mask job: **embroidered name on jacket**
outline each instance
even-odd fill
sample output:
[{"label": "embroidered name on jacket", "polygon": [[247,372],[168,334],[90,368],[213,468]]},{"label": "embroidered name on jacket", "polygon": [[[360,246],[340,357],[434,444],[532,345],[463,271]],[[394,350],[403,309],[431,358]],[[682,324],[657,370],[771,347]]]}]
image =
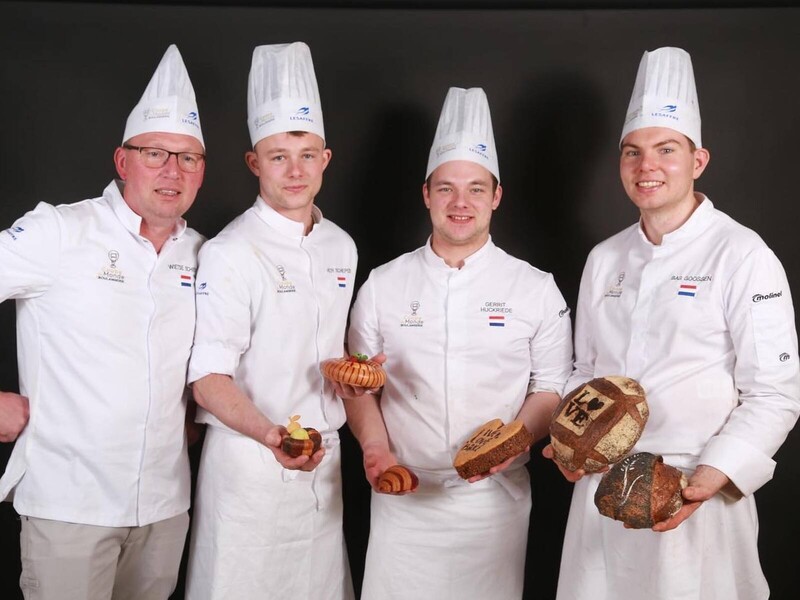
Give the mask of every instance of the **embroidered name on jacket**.
[{"label": "embroidered name on jacket", "polygon": [[507,306],[507,302],[493,301],[485,301],[480,308],[480,312],[488,314],[488,327],[504,327],[506,323],[506,315],[507,315],[513,312],[513,308]]}]

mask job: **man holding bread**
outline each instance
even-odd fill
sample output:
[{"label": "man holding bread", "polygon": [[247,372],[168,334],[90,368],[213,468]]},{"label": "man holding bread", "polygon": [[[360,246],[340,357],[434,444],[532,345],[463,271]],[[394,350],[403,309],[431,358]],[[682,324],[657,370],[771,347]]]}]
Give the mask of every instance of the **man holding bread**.
[{"label": "man holding bread", "polygon": [[[198,419],[208,425],[199,469],[187,580],[187,599],[314,597],[349,600],[353,594],[342,528],[341,465],[338,430],[345,422],[344,407],[319,371],[319,360],[342,354],[357,258],[355,245],[349,235],[324,217],[314,202],[332,153],[326,146],[320,99],[310,49],[302,42],[258,46],[254,49],[248,85],[248,124],[252,149],[244,155],[248,167],[258,179],[259,191],[255,204],[204,245],[199,257],[196,335],[188,374],[199,406]],[[299,431],[311,426],[321,434],[322,447],[308,455],[292,456],[283,445],[287,425]]]},{"label": "man holding bread", "polygon": [[[587,260],[579,292],[575,340],[576,363],[567,391],[597,376],[620,375],[638,380],[646,392],[651,417],[633,451],[657,454],[689,476],[680,511],[649,529],[633,530],[600,515],[593,500],[601,475],[564,471],[565,477],[576,482],[563,549],[558,600],[669,600],[684,599],[765,600],[770,592],[760,567],[757,548],[757,513],[752,493],[772,478],[775,465],[772,457],[793,427],[800,411],[800,383],[794,315],[789,287],[782,265],[759,236],[716,209],[709,198],[693,189],[711,157],[701,142],[699,109],[690,55],[679,48],[661,48],[643,55],[621,136],[620,176],[627,194],[640,211],[640,222],[594,247]],[[549,445],[544,455],[553,457]]]},{"label": "man holding bread", "polygon": [[[384,352],[387,381],[379,394],[345,398],[348,423],[363,449],[365,474],[372,487],[371,526],[363,587],[363,598],[484,598],[517,599],[522,595],[531,496],[526,449],[466,481],[454,470],[454,457],[477,428],[495,418],[508,424],[519,418],[536,440],[544,436],[572,365],[571,327],[567,308],[552,276],[506,254],[493,243],[489,232],[492,213],[499,206],[502,191],[488,102],[482,89],[449,88],[430,154],[422,195],[434,229],[427,244],[372,271],[359,293],[350,317],[349,350],[374,356]],[[378,477],[398,462],[412,470],[420,481],[413,493],[396,494],[379,493]]]}]

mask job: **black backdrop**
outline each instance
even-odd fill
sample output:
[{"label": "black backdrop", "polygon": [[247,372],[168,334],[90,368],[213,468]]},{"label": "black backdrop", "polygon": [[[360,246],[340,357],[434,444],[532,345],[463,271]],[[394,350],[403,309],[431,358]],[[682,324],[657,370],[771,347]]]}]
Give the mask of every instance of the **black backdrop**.
[{"label": "black backdrop", "polygon": [[[430,227],[419,191],[438,114],[448,86],[483,86],[490,99],[505,195],[492,227],[497,245],[554,275],[569,304],[574,306],[582,265],[591,246],[637,219],[618,181],[616,143],[642,51],[675,44],[692,53],[703,118],[703,138],[713,158],[698,186],[723,210],[760,233],[782,260],[796,295],[800,281],[796,179],[800,125],[797,115],[800,11],[788,3],[708,2],[690,9],[680,2],[661,2],[661,9],[648,9],[645,2],[430,2],[375,1],[371,2],[297,2],[287,8],[258,2],[175,2],[168,4],[0,2],[0,230],[38,202],[63,203],[97,195],[114,174],[111,157],[127,118],[169,42],[179,45],[197,93],[209,156],[206,183],[187,219],[209,238],[254,201],[257,187],[242,158],[248,144],[245,92],[252,50],[255,45],[303,40],[311,46],[321,92],[328,143],[334,153],[318,203],[326,215],[351,233],[360,248],[359,284],[371,268],[424,243]],[[795,430],[778,454],[776,478],[756,494],[761,516],[760,554],[775,600],[794,598],[795,541],[800,535],[798,510],[800,436]],[[570,489],[535,449],[531,463],[534,497],[525,598],[553,599]],[[369,496],[355,442],[344,432],[345,526],[355,581],[359,586],[368,530]],[[18,523],[9,503],[0,510],[0,549],[7,558],[0,567],[0,598],[18,597]],[[17,390],[13,303],[0,304],[0,389]],[[0,469],[12,447],[0,443]]]}]

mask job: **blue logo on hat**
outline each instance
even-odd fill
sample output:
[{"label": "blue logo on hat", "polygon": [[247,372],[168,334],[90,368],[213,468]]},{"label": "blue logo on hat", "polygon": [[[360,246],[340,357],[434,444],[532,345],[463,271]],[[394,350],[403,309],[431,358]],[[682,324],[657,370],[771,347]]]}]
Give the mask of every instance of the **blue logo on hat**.
[{"label": "blue logo on hat", "polygon": [[677,105],[665,105],[659,110],[665,112],[669,112],[671,113],[676,111],[677,109]]},{"label": "blue logo on hat", "polygon": [[296,113],[296,114],[301,115],[308,115],[310,111],[309,107],[305,106],[300,108],[299,108]]},{"label": "blue logo on hat", "polygon": [[486,160],[490,160],[486,153],[487,149],[487,145],[482,143],[478,143],[473,145],[468,148],[469,151],[479,155]]},{"label": "blue logo on hat", "polygon": [[194,126],[199,128],[198,119],[198,113],[194,111],[189,111],[181,120],[182,123]]}]

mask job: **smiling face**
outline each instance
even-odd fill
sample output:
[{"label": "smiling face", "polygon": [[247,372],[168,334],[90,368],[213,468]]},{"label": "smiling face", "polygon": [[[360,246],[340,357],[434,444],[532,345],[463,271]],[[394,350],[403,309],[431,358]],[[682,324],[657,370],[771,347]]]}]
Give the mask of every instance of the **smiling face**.
[{"label": "smiling face", "polygon": [[694,196],[694,181],[701,175],[709,161],[709,152],[704,148],[693,149],[687,137],[669,128],[647,127],[630,132],[623,140],[620,161],[620,175],[625,191],[645,218],[654,216],[682,223],[681,216],[688,218],[696,204]]},{"label": "smiling face", "polygon": [[[125,183],[122,196],[131,209],[143,219],[143,227],[171,229],[179,218],[188,210],[194,201],[203,181],[205,162],[203,160],[199,171],[192,173],[183,172],[179,167],[176,156],[171,155],[165,165],[159,168],[150,168],[145,166],[143,158],[137,150],[131,150],[120,147],[115,150],[114,160],[118,175]],[[182,134],[151,132],[135,136],[126,142],[132,146],[161,148],[173,152],[191,152],[204,155],[204,148],[197,138]]]},{"label": "smiling face", "polygon": [[503,190],[498,184],[495,189],[493,176],[486,168],[471,161],[451,161],[441,165],[433,171],[427,183],[423,185],[423,195],[426,206],[429,210],[433,227],[432,242],[433,251],[452,266],[461,266],[464,259],[482,247],[489,238],[489,230],[492,213],[499,205]]},{"label": "smiling face", "polygon": [[304,132],[300,133],[286,132],[272,135],[259,141],[253,151],[247,152],[245,158],[248,167],[259,179],[260,195],[269,206],[287,218],[303,223],[310,227],[314,199],[321,187],[323,174],[329,163],[331,156],[331,150],[324,147],[324,141],[316,134]]}]

